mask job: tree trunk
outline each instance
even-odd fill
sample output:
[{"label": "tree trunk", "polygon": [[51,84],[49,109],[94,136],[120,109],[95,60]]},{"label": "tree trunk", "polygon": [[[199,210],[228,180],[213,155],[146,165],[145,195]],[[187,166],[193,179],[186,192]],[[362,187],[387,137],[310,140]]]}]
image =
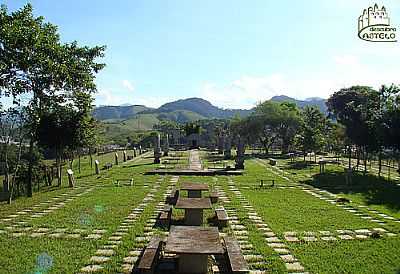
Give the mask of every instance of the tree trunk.
[{"label": "tree trunk", "polygon": [[56,152],[56,157],[57,173],[58,187],[60,187],[62,183],[62,173],[61,158],[61,154],[59,149],[57,149]]},{"label": "tree trunk", "polygon": [[28,197],[32,197],[33,193],[32,181],[33,181],[33,160],[33,150],[34,140],[32,135],[30,139],[29,150],[29,162],[28,171],[27,190],[27,195]]},{"label": "tree trunk", "polygon": [[81,155],[79,151],[78,154],[78,172],[81,173]]},{"label": "tree trunk", "polygon": [[89,148],[90,163],[91,168],[93,168],[93,163],[92,150],[93,149]]},{"label": "tree trunk", "polygon": [[378,156],[378,175],[379,179],[381,177],[382,163],[382,158],[381,151],[379,151]]},{"label": "tree trunk", "polygon": [[366,149],[365,148],[364,155],[364,160],[363,158],[364,162],[364,175],[366,175],[367,171],[367,162],[368,154]]},{"label": "tree trunk", "polygon": [[352,151],[350,146],[349,145],[348,158],[349,156],[348,168],[351,169],[351,163]]}]

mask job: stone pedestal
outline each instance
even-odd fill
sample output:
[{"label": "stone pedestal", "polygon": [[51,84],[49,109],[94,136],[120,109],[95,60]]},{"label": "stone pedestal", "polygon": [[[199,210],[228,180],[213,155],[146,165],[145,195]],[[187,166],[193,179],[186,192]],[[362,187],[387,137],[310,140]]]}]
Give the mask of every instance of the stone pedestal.
[{"label": "stone pedestal", "polygon": [[224,136],[222,135],[218,137],[218,154],[223,154],[224,146]]},{"label": "stone pedestal", "polygon": [[170,135],[166,134],[165,142],[164,151],[164,156],[168,156],[169,152],[169,136]]},{"label": "stone pedestal", "polygon": [[118,153],[115,153],[115,165],[118,165],[119,164],[118,159]]},{"label": "stone pedestal", "polygon": [[157,134],[155,141],[154,150],[154,162],[155,164],[159,164],[160,163],[160,159],[162,155],[160,140],[160,134]]},{"label": "stone pedestal", "polygon": [[239,135],[239,141],[237,147],[237,154],[235,168],[238,169],[244,169],[244,162],[245,146],[243,141],[241,137]]},{"label": "stone pedestal", "polygon": [[73,171],[70,169],[68,169],[67,172],[69,184],[69,187],[74,187],[75,185],[74,177],[73,175]]},{"label": "stone pedestal", "polygon": [[224,158],[226,159],[230,159],[231,157],[231,151],[232,147],[231,142],[231,138],[229,137],[227,137],[225,141],[224,154]]},{"label": "stone pedestal", "polygon": [[98,176],[100,174],[99,161],[97,160],[95,160],[95,172]]},{"label": "stone pedestal", "polygon": [[178,265],[178,269],[179,273],[188,273],[199,274],[203,274],[207,273],[208,261],[208,255],[202,254],[180,254],[179,256]]}]

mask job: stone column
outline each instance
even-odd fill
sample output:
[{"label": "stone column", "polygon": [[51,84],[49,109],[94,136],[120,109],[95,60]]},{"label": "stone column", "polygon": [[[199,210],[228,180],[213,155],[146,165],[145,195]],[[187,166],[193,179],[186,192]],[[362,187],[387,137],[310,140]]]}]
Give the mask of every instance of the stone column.
[{"label": "stone column", "polygon": [[142,147],[143,146],[139,145],[139,155],[143,154],[142,153]]},{"label": "stone column", "polygon": [[164,156],[168,156],[169,152],[169,136],[170,135],[166,134],[165,141],[164,152]]},{"label": "stone column", "polygon": [[160,135],[161,134],[157,134],[156,139],[155,137],[154,154],[154,162],[155,164],[159,164],[160,163],[160,159],[162,154],[161,153],[161,152]]},{"label": "stone column", "polygon": [[125,150],[123,152],[123,161],[126,162],[127,160],[127,154]]},{"label": "stone column", "polygon": [[239,137],[237,148],[237,152],[236,163],[235,168],[238,169],[244,169],[244,163],[245,147],[243,138]]},{"label": "stone column", "polygon": [[99,161],[97,160],[95,160],[95,172],[98,176],[100,174],[99,163]]},{"label": "stone column", "polygon": [[218,154],[223,154],[224,146],[224,134],[223,136],[222,134],[218,136]]},{"label": "stone column", "polygon": [[137,157],[136,147],[135,146],[133,150],[134,154],[134,157]]},{"label": "stone column", "polygon": [[119,164],[118,159],[118,153],[115,153],[115,165],[118,165]]},{"label": "stone column", "polygon": [[231,148],[232,150],[231,137],[229,136],[228,135],[225,139],[225,141],[224,146],[225,144],[224,151],[224,158],[226,159],[230,159],[231,157]]}]

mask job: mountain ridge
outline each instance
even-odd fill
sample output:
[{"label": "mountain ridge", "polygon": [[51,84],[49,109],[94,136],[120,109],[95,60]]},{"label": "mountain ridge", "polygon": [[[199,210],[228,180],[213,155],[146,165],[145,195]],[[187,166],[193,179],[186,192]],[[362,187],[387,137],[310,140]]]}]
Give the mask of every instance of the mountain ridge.
[{"label": "mountain ridge", "polygon": [[[96,107],[93,112],[94,117],[99,120],[122,120],[131,119],[139,115],[149,114],[153,115],[160,120],[172,120],[181,123],[204,119],[224,119],[231,118],[237,115],[244,117],[250,114],[254,108],[250,109],[226,109],[216,106],[204,99],[196,97],[192,97],[190,98],[182,99],[166,103],[157,108],[152,108],[142,105],[126,105],[126,104],[119,106],[104,106]],[[295,103],[298,107],[302,108],[308,105],[313,105],[319,108],[322,112],[327,113],[327,108],[325,104],[326,100],[322,98],[314,97],[303,100],[299,100],[285,95],[280,95],[278,96],[274,96],[269,100],[276,102],[280,102],[287,101]]]}]

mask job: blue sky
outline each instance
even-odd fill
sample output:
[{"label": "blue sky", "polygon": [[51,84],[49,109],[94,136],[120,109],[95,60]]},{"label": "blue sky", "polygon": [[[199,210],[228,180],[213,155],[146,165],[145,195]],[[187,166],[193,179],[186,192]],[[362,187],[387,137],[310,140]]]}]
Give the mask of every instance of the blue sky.
[{"label": "blue sky", "polygon": [[[310,0],[304,1],[282,0],[276,1],[262,0],[258,1],[212,0],[193,1],[151,0],[70,0],[66,1],[42,0],[0,0],[13,11],[28,2],[33,4],[36,15],[42,15],[50,22],[57,25],[63,41],[68,42],[76,40],[82,45],[108,45],[104,62],[108,65],[97,77],[98,90],[96,105],[142,104],[155,107],[172,100],[190,97],[201,97],[220,107],[229,108],[248,108],[275,95],[283,94],[301,99],[318,96],[325,98],[340,88],[356,84],[364,84],[377,87],[382,84],[400,83],[400,43],[373,43],[360,40],[357,36],[357,19],[363,10],[376,2],[360,0]],[[400,0],[385,0],[376,3],[386,6],[393,25],[398,28],[400,38]]]}]

